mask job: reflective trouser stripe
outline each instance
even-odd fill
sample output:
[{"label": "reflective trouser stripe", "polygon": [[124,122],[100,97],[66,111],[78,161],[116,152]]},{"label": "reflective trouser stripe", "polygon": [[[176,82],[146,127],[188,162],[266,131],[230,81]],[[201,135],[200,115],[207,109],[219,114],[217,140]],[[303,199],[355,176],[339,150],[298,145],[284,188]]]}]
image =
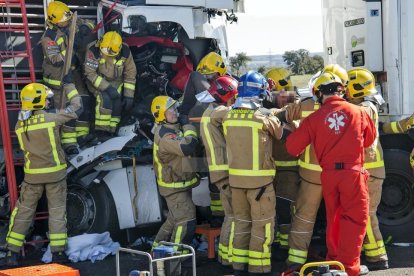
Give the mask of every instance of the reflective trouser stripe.
[{"label": "reflective trouser stripe", "polygon": [[271,259],[270,261],[271,254],[269,250],[269,247],[271,239],[271,223],[267,223],[265,226],[265,239],[263,245],[263,252],[253,251],[249,251],[249,265],[258,266],[267,266],[271,264]]},{"label": "reflective trouser stripe", "polygon": [[245,250],[241,249],[233,248],[232,253],[232,260],[234,263],[238,263],[247,264],[249,263],[249,250]]},{"label": "reflective trouser stripe", "polygon": [[97,96],[96,99],[95,118],[95,125],[102,126],[110,126],[110,123],[111,115],[105,115],[100,113],[100,108],[101,100],[99,96]]},{"label": "reflective trouser stripe", "polygon": [[224,244],[219,243],[219,248],[218,255],[224,260],[228,262],[230,262],[229,259],[230,259],[229,254],[230,254],[229,249],[230,248],[223,245]]},{"label": "reflective trouser stripe", "polygon": [[222,205],[221,200],[211,200],[210,203],[210,209],[213,211],[222,211],[224,210]]},{"label": "reflective trouser stripe", "polygon": [[280,241],[280,233],[281,232],[277,231],[275,236],[274,243],[279,243]]},{"label": "reflective trouser stripe", "polygon": [[67,233],[61,233],[59,234],[49,234],[50,242],[50,246],[65,246],[67,243]]},{"label": "reflective trouser stripe", "polygon": [[15,207],[11,215],[9,227],[9,230],[7,234],[6,241],[8,243],[15,246],[20,247],[23,245],[25,237],[23,234],[17,233],[12,231],[14,225],[15,217],[17,213],[18,209],[18,207]]},{"label": "reflective trouser stripe", "polygon": [[280,245],[284,246],[288,246],[288,234],[284,234],[280,233],[279,238]]},{"label": "reflective trouser stripe", "polygon": [[231,224],[231,229],[229,239],[229,244],[228,249],[229,247],[228,257],[229,255],[228,262],[230,262],[230,264],[233,260],[233,247],[234,233],[235,223],[233,220]]},{"label": "reflective trouser stripe", "polygon": [[62,132],[61,142],[62,144],[66,144],[77,143],[77,133],[75,132]]},{"label": "reflective trouser stripe", "polygon": [[[174,240],[174,243],[179,244],[181,241],[181,237],[183,229],[183,226],[179,225],[181,226],[178,226],[176,232]],[[178,247],[176,246],[174,246],[175,251],[176,251]]]},{"label": "reflective trouser stripe", "polygon": [[77,137],[83,136],[88,134],[90,130],[90,128],[88,127],[75,127],[75,129]]},{"label": "reflective trouser stripe", "polygon": [[299,250],[290,248],[289,251],[288,261],[294,263],[302,264],[306,263],[308,252],[303,250]]},{"label": "reflective trouser stripe", "polygon": [[111,117],[110,122],[110,127],[116,128],[120,121],[120,118],[118,117]]},{"label": "reflective trouser stripe", "polygon": [[386,254],[386,251],[385,246],[383,240],[376,241],[371,224],[371,220],[372,219],[368,218],[367,228],[366,232],[368,243],[364,244],[363,243],[363,248],[365,251],[365,255],[369,257],[374,257],[381,256]]}]

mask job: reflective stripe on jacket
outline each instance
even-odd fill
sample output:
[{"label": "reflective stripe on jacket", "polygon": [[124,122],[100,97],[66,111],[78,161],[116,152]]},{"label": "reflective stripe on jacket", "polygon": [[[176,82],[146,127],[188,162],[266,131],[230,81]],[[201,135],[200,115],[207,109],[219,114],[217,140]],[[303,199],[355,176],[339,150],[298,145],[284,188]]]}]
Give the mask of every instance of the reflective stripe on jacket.
[{"label": "reflective stripe on jacket", "polygon": [[[321,184],[320,175],[322,170],[317,159],[313,145],[312,144],[307,146],[305,150],[299,157],[299,172],[300,176],[309,182],[317,184]],[[320,105],[311,98],[308,98],[301,102],[300,101],[301,113],[301,121],[303,120],[315,111],[319,109]]]},{"label": "reflective stripe on jacket", "polygon": [[133,97],[135,92],[135,87],[137,71],[131,52],[127,44],[123,43],[122,48],[119,55],[115,57],[112,57],[101,55],[97,41],[89,44],[85,59],[84,70],[86,76],[88,89],[94,94],[101,92],[106,89],[111,85],[126,97]]},{"label": "reflective stripe on jacket", "polygon": [[42,111],[34,111],[31,117],[25,121],[18,120],[15,128],[20,147],[24,154],[24,158],[25,162],[24,167],[25,176],[24,180],[30,184],[39,184],[56,182],[66,177],[66,164],[64,151],[61,146],[60,131],[60,126],[69,120],[78,118],[75,113],[59,113],[55,114]]},{"label": "reflective stripe on jacket", "polygon": [[184,125],[183,128],[184,134],[180,129],[180,124],[166,124],[157,125],[155,132],[153,149],[154,165],[154,170],[156,175],[160,193],[163,196],[167,196],[176,192],[192,188],[199,184],[199,179],[192,165],[193,162],[191,156],[196,150],[198,145],[197,136],[194,126],[188,125]]},{"label": "reflective stripe on jacket", "polygon": [[283,128],[279,120],[266,109],[262,108],[257,110],[243,109],[234,109],[228,112],[224,120],[223,128],[226,139],[227,152],[229,165],[229,178],[230,186],[237,188],[258,188],[273,182],[276,173],[274,161],[272,153],[273,138],[281,139],[283,132]]},{"label": "reflective stripe on jacket", "polygon": [[[365,149],[364,158],[364,165],[365,169],[367,169],[371,176],[378,178],[385,179],[385,171],[383,155],[383,150],[379,139],[379,135],[377,130],[377,136],[375,142],[369,147]],[[365,101],[359,104],[368,114],[373,121],[378,131],[379,118],[378,115],[378,110],[376,106],[371,102],[369,101]]]},{"label": "reflective stripe on jacket", "polygon": [[209,168],[210,179],[211,183],[215,183],[223,179],[228,177],[228,166],[226,146],[223,130],[221,123],[218,123],[216,119],[223,118],[230,109],[230,107],[222,106],[213,103],[204,111],[201,121],[201,126],[200,131],[206,153],[207,160]]}]

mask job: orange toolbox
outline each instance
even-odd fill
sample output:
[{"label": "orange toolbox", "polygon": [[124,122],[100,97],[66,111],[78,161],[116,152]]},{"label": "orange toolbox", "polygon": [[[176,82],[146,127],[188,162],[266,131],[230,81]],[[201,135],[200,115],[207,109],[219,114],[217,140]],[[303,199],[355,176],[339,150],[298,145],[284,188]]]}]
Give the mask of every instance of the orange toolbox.
[{"label": "orange toolbox", "polygon": [[73,268],[66,266],[58,264],[47,264],[45,265],[41,265],[25,267],[10,269],[0,271],[0,276],[80,276],[79,271]]}]

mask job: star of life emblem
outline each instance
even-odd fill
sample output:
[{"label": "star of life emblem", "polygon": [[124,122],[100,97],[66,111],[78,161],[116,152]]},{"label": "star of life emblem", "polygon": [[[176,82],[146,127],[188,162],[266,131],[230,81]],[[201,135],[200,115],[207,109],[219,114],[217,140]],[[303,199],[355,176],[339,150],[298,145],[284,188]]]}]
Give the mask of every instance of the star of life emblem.
[{"label": "star of life emblem", "polygon": [[346,114],[341,111],[335,111],[327,115],[325,122],[328,126],[329,128],[335,132],[335,134],[340,134],[343,127],[345,127],[345,123],[347,118]]}]

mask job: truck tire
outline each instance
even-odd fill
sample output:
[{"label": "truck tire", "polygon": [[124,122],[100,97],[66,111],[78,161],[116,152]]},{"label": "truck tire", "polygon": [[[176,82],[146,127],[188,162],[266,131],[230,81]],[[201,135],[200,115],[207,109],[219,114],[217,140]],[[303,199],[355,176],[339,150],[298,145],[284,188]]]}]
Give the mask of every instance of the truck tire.
[{"label": "truck tire", "polygon": [[110,232],[112,238],[117,237],[120,232],[116,208],[111,192],[105,183],[101,183],[87,188],[78,184],[74,184],[68,185],[67,206],[67,216],[68,232],[69,236],[78,235],[84,233],[101,233],[106,231]]},{"label": "truck tire", "polygon": [[390,240],[393,242],[414,242],[414,237],[411,230],[414,229],[414,181],[413,170],[409,163],[409,152],[398,149],[384,149],[384,157],[386,172],[386,179],[384,180],[381,201],[377,213],[384,241]]}]

